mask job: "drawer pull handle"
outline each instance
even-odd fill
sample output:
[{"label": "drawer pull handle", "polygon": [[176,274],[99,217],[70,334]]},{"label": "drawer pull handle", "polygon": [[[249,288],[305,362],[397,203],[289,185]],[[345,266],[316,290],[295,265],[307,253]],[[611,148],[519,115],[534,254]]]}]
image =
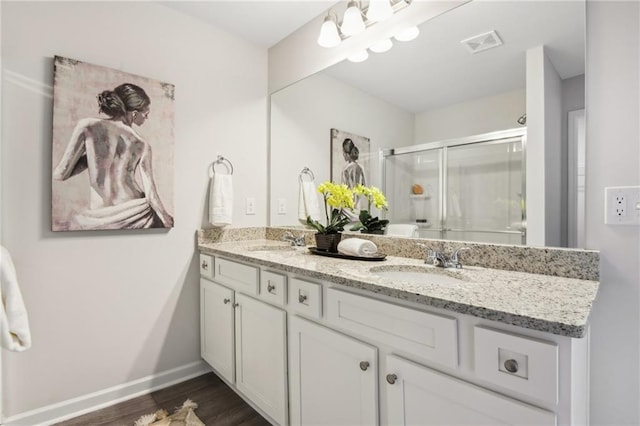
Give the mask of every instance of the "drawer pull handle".
[{"label": "drawer pull handle", "polygon": [[298,299],[299,301],[299,303],[303,303],[307,300],[307,296],[302,294],[300,294]]},{"label": "drawer pull handle", "polygon": [[389,384],[394,385],[397,379],[397,375],[395,374],[388,374],[386,377],[386,380]]},{"label": "drawer pull handle", "polygon": [[223,299],[224,304],[226,304],[230,303],[230,299],[228,298],[224,298],[226,299]]},{"label": "drawer pull handle", "polygon": [[506,370],[510,373],[517,373],[519,367],[517,361],[513,359],[509,359],[504,362],[504,366]]},{"label": "drawer pull handle", "polygon": [[371,364],[367,361],[361,361],[359,364],[360,368],[362,371],[366,371],[370,365]]},{"label": "drawer pull handle", "polygon": [[232,306],[235,308],[239,307],[240,305],[238,303],[234,303]]},{"label": "drawer pull handle", "polygon": [[202,262],[201,266],[203,270],[208,270],[209,265],[208,264],[206,261],[202,261]]},{"label": "drawer pull handle", "polygon": [[274,293],[275,287],[275,285],[273,285],[269,283],[268,282],[267,291],[270,293]]}]

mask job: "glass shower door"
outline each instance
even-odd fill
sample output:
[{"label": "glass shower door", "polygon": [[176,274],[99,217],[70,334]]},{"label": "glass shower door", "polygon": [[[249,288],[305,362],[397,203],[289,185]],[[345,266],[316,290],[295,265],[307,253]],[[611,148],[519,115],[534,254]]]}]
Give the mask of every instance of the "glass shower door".
[{"label": "glass shower door", "polygon": [[385,189],[390,207],[387,216],[391,223],[399,224],[404,223],[417,225],[419,229],[419,237],[441,239],[441,186],[443,149],[438,149],[395,154],[385,158]]},{"label": "glass shower door", "polygon": [[523,148],[522,138],[512,138],[503,140],[455,146],[447,148],[446,157],[445,190],[446,198],[443,216],[443,238],[452,240],[477,241],[497,243],[518,244],[525,243],[525,230],[523,212],[524,181]]}]

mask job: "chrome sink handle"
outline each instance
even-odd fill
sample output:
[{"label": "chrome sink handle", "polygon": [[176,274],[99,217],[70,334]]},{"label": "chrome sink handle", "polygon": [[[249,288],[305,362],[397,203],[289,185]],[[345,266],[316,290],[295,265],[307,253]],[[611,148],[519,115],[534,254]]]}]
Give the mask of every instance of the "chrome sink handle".
[{"label": "chrome sink handle", "polygon": [[286,232],[282,239],[285,241],[287,241],[291,242],[291,245],[294,246],[302,247],[306,245],[305,242],[305,235],[306,234],[302,233],[297,237],[295,237],[292,232],[288,231],[286,231]]},{"label": "chrome sink handle", "polygon": [[444,266],[442,263],[445,261],[444,256],[442,253],[435,251],[430,247],[422,243],[417,243],[418,246],[427,250],[427,255],[424,261],[424,263],[428,264],[432,264],[436,266]]},{"label": "chrome sink handle", "polygon": [[471,250],[471,248],[467,247],[461,247],[457,249],[456,249],[450,258],[450,266],[457,268],[462,268],[462,265],[459,260],[459,252],[465,250]]}]

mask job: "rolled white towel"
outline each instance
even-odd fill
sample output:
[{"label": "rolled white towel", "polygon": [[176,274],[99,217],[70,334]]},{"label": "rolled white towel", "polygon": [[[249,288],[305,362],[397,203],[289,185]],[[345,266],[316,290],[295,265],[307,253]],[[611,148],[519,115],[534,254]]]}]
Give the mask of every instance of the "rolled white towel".
[{"label": "rolled white towel", "polygon": [[365,257],[370,257],[374,256],[377,252],[377,247],[374,243],[369,240],[357,238],[348,238],[343,240],[338,244],[337,248],[338,252],[347,255]]}]

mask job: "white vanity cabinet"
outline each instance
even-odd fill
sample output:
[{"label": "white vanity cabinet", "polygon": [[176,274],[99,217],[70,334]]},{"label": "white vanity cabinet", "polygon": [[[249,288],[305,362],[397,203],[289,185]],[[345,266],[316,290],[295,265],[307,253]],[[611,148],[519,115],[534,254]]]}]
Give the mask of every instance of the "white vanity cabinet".
[{"label": "white vanity cabinet", "polygon": [[378,376],[377,349],[373,346],[296,316],[291,316],[289,324],[290,394],[291,425],[361,425],[366,426],[378,424],[378,394],[377,390]]},{"label": "white vanity cabinet", "polygon": [[267,268],[215,257],[215,269],[201,267],[201,275],[213,274],[212,279],[201,279],[202,357],[242,395],[277,424],[311,425],[588,425],[588,337],[573,338],[515,326],[424,305],[308,277],[302,273],[284,273],[273,265]]},{"label": "white vanity cabinet", "polygon": [[[257,407],[279,424],[283,425],[287,424],[286,333],[286,312],[282,309],[257,299],[244,293],[256,294],[259,287],[259,268],[224,259],[216,258],[214,262],[216,266],[212,282],[201,277],[201,353],[203,358],[225,379]],[[222,280],[227,285],[222,285],[216,282],[218,269],[223,271]]]},{"label": "white vanity cabinet", "polygon": [[523,425],[552,426],[556,425],[556,417],[553,413],[490,391],[396,356],[389,355],[386,360],[387,373],[385,377],[386,385],[386,406],[389,425],[421,425],[425,426],[454,425]]}]

